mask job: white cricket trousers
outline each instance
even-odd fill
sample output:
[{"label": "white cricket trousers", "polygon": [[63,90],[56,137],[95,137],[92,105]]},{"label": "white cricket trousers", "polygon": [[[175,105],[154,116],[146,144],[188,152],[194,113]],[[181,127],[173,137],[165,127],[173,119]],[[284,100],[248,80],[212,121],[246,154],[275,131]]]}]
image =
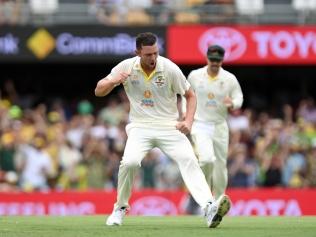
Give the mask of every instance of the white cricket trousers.
[{"label": "white cricket trousers", "polygon": [[191,137],[194,144],[194,148],[200,164],[207,181],[211,188],[212,192],[216,198],[225,193],[227,187],[228,179],[227,164],[227,160],[229,140],[229,131],[228,126],[226,121],[215,124],[206,123],[195,121],[192,127]]},{"label": "white cricket trousers", "polygon": [[126,128],[128,137],[122,160],[119,168],[117,194],[117,201],[114,205],[115,209],[129,206],[128,202],[131,195],[135,173],[141,165],[141,162],[146,155],[152,148],[157,147],[161,149],[167,156],[171,158],[177,163],[183,179],[189,191],[198,204],[203,208],[207,205],[208,202],[213,202],[214,200],[204,175],[199,165],[191,144],[186,136],[179,131],[175,127],[159,128],[150,128],[136,127],[129,123]]}]

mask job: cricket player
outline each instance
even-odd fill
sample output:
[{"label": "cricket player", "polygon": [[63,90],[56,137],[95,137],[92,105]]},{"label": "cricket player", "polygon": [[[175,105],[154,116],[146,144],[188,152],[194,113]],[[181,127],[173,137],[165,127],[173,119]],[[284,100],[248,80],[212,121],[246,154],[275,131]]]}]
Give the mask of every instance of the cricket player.
[{"label": "cricket player", "polygon": [[229,140],[229,131],[227,121],[226,122],[229,109],[238,109],[242,106],[243,100],[243,95],[239,83],[234,75],[222,68],[225,51],[220,45],[211,45],[207,51],[207,65],[191,72],[188,77],[188,80],[197,97],[197,109],[194,118],[191,134],[192,141],[202,169],[214,195],[217,198],[221,197],[225,192],[228,180],[227,167],[227,159]]},{"label": "cricket player", "polygon": [[[128,138],[119,169],[118,179],[117,198],[112,214],[107,218],[106,225],[121,225],[125,214],[129,206],[128,202],[131,194],[135,173],[141,165],[141,162],[145,156],[152,148],[157,147],[177,163],[185,183],[197,203],[203,208],[208,227],[212,228],[217,226],[230,207],[230,201],[228,196],[224,196],[219,200],[215,201],[201,169],[200,168],[192,147],[185,134],[190,133],[196,106],[196,97],[185,77],[177,65],[166,58],[159,56],[157,41],[157,37],[153,34],[148,32],[139,34],[136,39],[136,52],[137,56],[124,60],[112,69],[111,73],[97,83],[95,91],[95,96],[104,96],[110,93],[114,87],[123,84],[125,91],[130,102],[130,122],[126,127]],[[183,95],[187,101],[187,115],[184,121],[178,122],[177,98],[177,94]]]}]

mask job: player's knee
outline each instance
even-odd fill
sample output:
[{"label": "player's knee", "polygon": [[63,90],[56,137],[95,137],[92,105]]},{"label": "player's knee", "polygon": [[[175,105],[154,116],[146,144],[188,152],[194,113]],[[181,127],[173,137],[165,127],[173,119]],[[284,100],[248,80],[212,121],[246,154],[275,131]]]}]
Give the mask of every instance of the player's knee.
[{"label": "player's knee", "polygon": [[211,165],[215,163],[216,157],[214,156],[204,155],[202,155],[198,157],[200,166],[207,165]]},{"label": "player's knee", "polygon": [[214,161],[209,159],[205,159],[203,160],[199,160],[199,164],[201,167],[206,166],[213,166],[214,162]]},{"label": "player's knee", "polygon": [[121,166],[125,166],[127,168],[133,168],[140,167],[140,164],[138,160],[134,160],[132,159],[124,160],[124,158],[121,162]]},{"label": "player's knee", "polygon": [[226,168],[227,162],[228,161],[223,159],[220,159],[216,160],[216,165],[217,167]]},{"label": "player's knee", "polygon": [[190,167],[191,165],[195,165],[197,164],[198,166],[198,161],[196,157],[194,156],[182,156],[178,163],[180,164],[178,165],[183,165],[185,167]]}]

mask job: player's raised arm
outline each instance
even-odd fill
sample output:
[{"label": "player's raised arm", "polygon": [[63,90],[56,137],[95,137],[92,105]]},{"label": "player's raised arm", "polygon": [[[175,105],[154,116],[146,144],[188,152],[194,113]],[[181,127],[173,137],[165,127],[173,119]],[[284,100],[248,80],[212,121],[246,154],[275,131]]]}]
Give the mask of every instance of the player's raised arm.
[{"label": "player's raised arm", "polygon": [[114,77],[110,75],[98,81],[97,85],[95,89],[95,94],[97,97],[101,97],[105,96],[111,92],[114,88],[115,87],[120,84],[125,82],[130,74],[123,72],[120,73]]}]

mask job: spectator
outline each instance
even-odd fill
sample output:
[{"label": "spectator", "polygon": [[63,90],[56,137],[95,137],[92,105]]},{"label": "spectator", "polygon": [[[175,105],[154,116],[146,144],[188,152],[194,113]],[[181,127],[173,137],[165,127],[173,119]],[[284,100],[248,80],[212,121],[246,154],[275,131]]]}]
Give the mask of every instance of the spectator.
[{"label": "spectator", "polygon": [[289,145],[289,154],[285,159],[284,167],[282,171],[282,175],[283,183],[286,186],[296,188],[302,187],[304,183],[304,172],[306,169],[306,161],[304,155],[301,150],[299,143],[294,143],[293,141],[293,143]]},{"label": "spectator", "polygon": [[233,151],[232,157],[229,158],[229,162],[228,166],[229,170],[229,185],[233,187],[251,187],[256,185],[254,184],[256,183],[252,182],[256,180],[256,163],[248,156],[247,151],[247,147],[243,144],[242,144]]},{"label": "spectator", "polygon": [[304,121],[313,122],[311,123],[316,123],[316,109],[315,102],[313,98],[308,98],[306,99],[301,101],[299,105],[299,107],[297,111],[297,116],[302,118]]},{"label": "spectator", "polygon": [[0,0],[0,25],[4,24],[13,25],[20,23],[21,17],[21,8],[22,10],[21,3],[22,5],[22,0]]},{"label": "spectator", "polygon": [[73,146],[70,142],[71,141],[64,141],[59,148],[58,156],[59,166],[61,170],[61,172],[58,184],[59,184],[59,188],[63,189],[78,188],[77,184],[79,173],[77,168],[82,160],[82,155],[78,149]]},{"label": "spectator", "polygon": [[110,126],[117,126],[118,124],[126,119],[126,111],[123,106],[123,104],[120,104],[118,100],[115,98],[109,98],[108,105],[101,110],[98,115],[100,119]]},{"label": "spectator", "polygon": [[249,118],[245,115],[241,109],[237,109],[232,111],[231,112],[228,118],[228,122],[230,129],[234,131],[237,130],[245,131],[249,130]]},{"label": "spectator", "polygon": [[14,135],[12,131],[9,131],[2,134],[0,142],[0,171],[8,172],[10,171],[14,172],[16,171],[15,166],[15,162],[14,158],[15,152],[15,140]]},{"label": "spectator", "polygon": [[316,187],[316,141],[315,137],[312,141],[311,146],[307,153],[307,162],[306,173],[305,186],[314,187]]},{"label": "spectator", "polygon": [[156,186],[156,179],[155,175],[156,171],[155,170],[157,166],[157,157],[155,152],[149,152],[145,158],[142,163],[142,168],[141,166],[142,172],[142,186],[145,188],[155,188]]},{"label": "spectator", "polygon": [[20,184],[23,190],[27,191],[40,190],[48,190],[48,180],[50,173],[52,169],[51,159],[48,154],[44,150],[45,146],[47,145],[47,141],[45,135],[37,134],[34,138],[32,145],[25,145],[20,148],[23,155],[18,167],[21,173],[21,177]]}]

